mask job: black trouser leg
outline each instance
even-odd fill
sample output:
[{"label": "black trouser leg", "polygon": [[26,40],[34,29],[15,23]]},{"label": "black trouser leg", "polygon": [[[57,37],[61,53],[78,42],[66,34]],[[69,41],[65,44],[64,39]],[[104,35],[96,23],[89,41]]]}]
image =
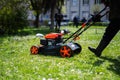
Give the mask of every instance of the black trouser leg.
[{"label": "black trouser leg", "polygon": [[119,31],[120,27],[120,25],[119,20],[113,20],[113,22],[112,20],[106,29],[102,39],[101,40],[97,48],[96,49],[89,47],[90,50],[94,53],[95,53],[95,55],[99,57],[100,56],[102,52],[107,46],[117,33]]},{"label": "black trouser leg", "polygon": [[119,30],[120,26],[118,22],[119,21],[114,20],[116,21],[111,21],[107,28],[106,29],[102,39],[101,40],[97,48],[95,49],[99,51],[97,52],[100,52],[101,53],[107,46],[117,33]]}]

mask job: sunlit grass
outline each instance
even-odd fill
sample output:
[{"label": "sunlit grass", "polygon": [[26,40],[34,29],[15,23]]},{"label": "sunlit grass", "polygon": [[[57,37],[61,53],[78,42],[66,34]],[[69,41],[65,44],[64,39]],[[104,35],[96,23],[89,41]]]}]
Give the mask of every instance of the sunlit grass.
[{"label": "sunlit grass", "polygon": [[[80,40],[76,41],[82,46],[82,51],[81,53],[70,58],[63,58],[55,56],[35,55],[30,55],[30,47],[33,45],[38,45],[39,43],[39,38],[36,38],[35,35],[38,32],[45,34],[51,32],[48,28],[36,29],[26,29],[22,32],[19,33],[19,35],[9,36],[1,36],[0,39],[0,80],[119,80],[120,78],[120,48],[119,50],[120,44],[120,33],[117,34],[110,44],[104,51],[101,58],[98,58],[92,53],[88,50],[88,46],[91,46],[96,47],[98,44],[104,32],[105,28],[106,27],[97,27],[97,29],[93,26],[82,34],[81,36],[80,34]],[[68,28],[71,32],[72,33],[78,29],[76,28],[71,26],[69,27],[62,27],[62,29]]]}]

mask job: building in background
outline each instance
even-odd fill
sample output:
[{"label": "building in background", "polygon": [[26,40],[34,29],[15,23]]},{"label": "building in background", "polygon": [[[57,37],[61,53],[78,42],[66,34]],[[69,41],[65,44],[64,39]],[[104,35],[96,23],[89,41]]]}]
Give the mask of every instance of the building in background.
[{"label": "building in background", "polygon": [[[90,16],[95,14],[104,8],[104,6],[105,5],[101,4],[101,0],[65,0],[66,2],[65,1],[66,5],[66,14],[68,18],[68,19],[73,20],[74,17],[76,16],[81,20],[84,18],[88,19]],[[106,16],[102,18],[101,21],[108,21],[108,16]]]}]

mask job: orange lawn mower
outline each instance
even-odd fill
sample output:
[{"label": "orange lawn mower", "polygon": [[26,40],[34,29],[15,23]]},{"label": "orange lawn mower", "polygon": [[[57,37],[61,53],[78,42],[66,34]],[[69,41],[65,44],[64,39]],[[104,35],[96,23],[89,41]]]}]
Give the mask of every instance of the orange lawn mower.
[{"label": "orange lawn mower", "polygon": [[39,54],[50,55],[54,55],[64,57],[70,57],[81,52],[82,48],[80,44],[76,43],[75,40],[79,39],[79,36],[85,31],[93,24],[99,19],[97,18],[101,18],[108,13],[109,12],[107,12],[102,15],[98,17],[98,15],[99,15],[106,10],[106,7],[97,14],[93,16],[85,22],[84,22],[80,28],[70,36],[66,39],[64,41],[63,36],[63,35],[69,33],[69,31],[67,30],[63,30],[59,33],[50,33],[45,35],[45,36],[41,34],[40,35],[39,33],[35,35],[39,37],[45,37],[42,39],[40,39],[40,45],[38,46],[32,46],[30,49],[31,54]]}]

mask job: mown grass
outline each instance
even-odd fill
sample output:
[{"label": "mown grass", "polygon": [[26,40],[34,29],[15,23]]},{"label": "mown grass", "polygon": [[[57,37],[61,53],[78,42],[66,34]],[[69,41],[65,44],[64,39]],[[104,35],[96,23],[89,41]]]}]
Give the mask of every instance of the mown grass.
[{"label": "mown grass", "polygon": [[[93,26],[85,32],[80,36],[80,40],[76,41],[82,46],[82,51],[81,53],[70,58],[63,58],[55,56],[35,55],[30,55],[30,47],[33,45],[38,45],[39,43],[39,38],[36,38],[35,35],[38,32],[45,34],[51,32],[48,28],[32,29],[26,29],[21,32],[18,33],[18,35],[10,36],[0,36],[0,80],[119,80],[120,78],[120,53],[119,55],[120,49],[119,50],[120,45],[119,43],[120,37],[120,33],[117,34],[110,44],[104,51],[101,58],[98,58],[92,53],[88,50],[88,46],[91,46],[96,47],[98,44],[102,36],[105,29],[105,27],[95,27]],[[68,28],[72,34],[73,32],[78,29],[74,27],[62,27],[62,29]]]}]

